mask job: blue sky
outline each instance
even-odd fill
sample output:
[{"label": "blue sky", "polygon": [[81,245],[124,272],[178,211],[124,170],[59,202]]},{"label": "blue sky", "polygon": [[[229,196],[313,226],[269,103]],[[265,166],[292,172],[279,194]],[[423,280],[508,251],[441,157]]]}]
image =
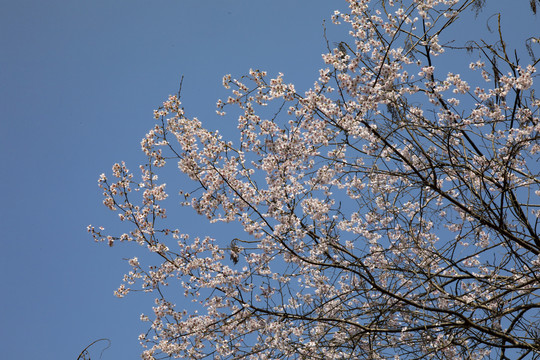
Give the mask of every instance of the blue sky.
[{"label": "blue sky", "polygon": [[[0,339],[3,358],[19,359],[75,359],[83,348],[95,339],[105,337],[113,342],[102,359],[137,359],[141,352],[136,336],[147,329],[137,318],[150,309],[152,298],[138,293],[119,300],[112,295],[129,266],[121,259],[131,257],[137,249],[127,246],[109,247],[94,243],[86,232],[86,225],[114,224],[114,215],[104,209],[97,180],[100,173],[109,172],[113,163],[123,160],[133,167],[145,159],[139,149],[140,140],[153,124],[152,112],[178,87],[180,76],[184,74],[183,101],[189,116],[196,116],[210,124],[216,124],[215,105],[217,99],[229,95],[221,85],[222,75],[229,73],[240,76],[252,67],[268,71],[271,76],[280,72],[301,91],[309,87],[317,76],[325,46],[322,24],[344,1],[316,0],[210,0],[48,0],[0,0],[0,155],[4,172],[0,179],[4,195],[0,210],[2,233],[0,245],[0,268],[4,276],[0,306]],[[522,7],[506,8],[509,20],[528,9],[527,0]],[[192,214],[183,219],[194,228],[205,223]],[[339,32],[331,30],[329,41],[339,41]],[[99,358],[99,352],[93,352],[93,359]]]}]

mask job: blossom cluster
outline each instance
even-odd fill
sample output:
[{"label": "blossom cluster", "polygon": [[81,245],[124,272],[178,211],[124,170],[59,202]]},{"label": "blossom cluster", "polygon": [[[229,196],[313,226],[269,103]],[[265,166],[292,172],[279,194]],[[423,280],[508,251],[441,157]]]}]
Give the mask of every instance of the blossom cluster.
[{"label": "blossom cluster", "polygon": [[[131,269],[116,294],[123,297],[136,288],[157,294],[152,316],[141,316],[150,323],[149,333],[141,335],[145,360],[169,356],[179,358],[253,359],[302,358],[327,359],[409,359],[418,358],[481,359],[511,351],[530,357],[540,354],[538,341],[540,240],[537,230],[540,199],[538,156],[540,149],[540,100],[534,97],[535,66],[513,64],[504,49],[487,48],[507,60],[508,72],[486,66],[486,47],[476,46],[475,59],[463,73],[445,71],[444,57],[461,50],[441,43],[441,36],[474,0],[445,0],[383,1],[381,7],[368,0],[348,0],[349,11],[335,11],[332,22],[350,27],[350,38],[322,56],[324,66],[312,88],[302,94],[280,74],[273,78],[256,69],[238,80],[227,74],[222,83],[232,94],[217,103],[218,114],[227,116],[226,108],[236,108],[238,139],[226,140],[219,132],[206,129],[200,119],[187,117],[178,96],[171,96],[155,114],[157,124],[140,143],[147,160],[138,183],[124,163],[113,165],[113,180],[100,176],[105,206],[131,225],[132,231],[118,236],[107,235],[103,228],[88,227],[95,239],[112,245],[117,241],[137,242],[161,259],[156,266],[136,257],[129,260]],[[163,205],[169,197],[157,174],[170,164],[198,185],[196,192],[180,190],[181,202],[212,222],[237,222],[244,232],[236,239],[193,238],[172,225]],[[166,286],[175,283],[197,304],[194,311],[179,309],[167,296]]]}]

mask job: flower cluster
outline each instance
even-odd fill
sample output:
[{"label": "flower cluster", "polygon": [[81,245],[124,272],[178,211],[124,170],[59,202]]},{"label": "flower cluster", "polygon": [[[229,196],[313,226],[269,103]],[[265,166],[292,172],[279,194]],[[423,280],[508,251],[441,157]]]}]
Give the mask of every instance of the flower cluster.
[{"label": "flower cluster", "polygon": [[[106,206],[132,227],[130,231],[119,236],[106,235],[103,228],[87,228],[98,241],[137,241],[160,259],[157,265],[144,258],[131,258],[131,269],[116,294],[121,297],[137,289],[157,294],[152,316],[141,316],[150,323],[150,331],[139,338],[145,349],[143,358],[289,359],[410,359],[417,358],[480,359],[512,353],[526,358],[540,355],[538,316],[540,236],[537,231],[540,202],[540,176],[537,164],[540,150],[540,101],[534,96],[535,66],[512,64],[506,48],[478,45],[473,49],[478,57],[463,73],[445,71],[444,57],[471,49],[444,45],[439,38],[474,0],[398,0],[390,1],[348,0],[349,11],[333,13],[333,23],[350,27],[350,39],[323,55],[324,66],[312,88],[302,94],[280,74],[270,80],[265,71],[253,70],[239,80],[225,75],[223,85],[232,95],[217,103],[218,113],[226,116],[225,108],[236,108],[238,139],[226,140],[219,132],[206,129],[202,121],[186,116],[178,96],[171,96],[155,114],[157,124],[140,143],[149,161],[142,168],[139,183],[124,163],[113,165],[113,180],[100,176]],[[235,239],[193,238],[170,224],[164,206],[169,197],[157,175],[170,165],[199,185],[195,192],[180,190],[181,202],[212,222],[237,222],[244,232]],[[168,297],[167,286],[174,281],[195,304],[191,310],[179,309]],[[505,60],[506,74],[492,59],[493,54]]]}]

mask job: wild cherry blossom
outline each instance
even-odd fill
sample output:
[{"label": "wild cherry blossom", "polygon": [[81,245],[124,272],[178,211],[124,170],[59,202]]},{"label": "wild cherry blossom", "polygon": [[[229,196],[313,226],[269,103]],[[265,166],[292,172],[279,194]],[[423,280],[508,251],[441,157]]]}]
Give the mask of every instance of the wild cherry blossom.
[{"label": "wild cherry blossom", "polygon": [[[534,95],[537,59],[519,60],[502,38],[491,43],[472,37],[447,44],[443,39],[477,0],[347,0],[348,9],[333,12],[333,24],[350,28],[349,35],[322,55],[322,66],[311,89],[301,92],[280,73],[271,78],[266,72],[252,69],[243,77],[224,76],[223,85],[231,94],[217,103],[217,113],[233,123],[239,137],[227,139],[184,111],[179,94],[170,96],[154,114],[156,124],[140,143],[148,161],[135,174],[123,163],[114,164],[111,176],[101,175],[98,182],[103,191],[104,203],[131,230],[112,236],[102,227],[87,227],[94,239],[112,246],[119,242],[134,242],[148,249],[150,255],[129,258],[130,269],[116,293],[120,298],[134,291],[150,292],[156,297],[152,313],[140,315],[150,330],[140,336],[144,359],[176,358],[197,359],[436,359],[538,358],[540,354],[540,236],[538,232],[540,200],[539,160],[540,144],[540,100]],[[194,237],[182,231],[182,222],[168,217],[165,206],[173,200],[214,222],[237,223],[241,232],[237,238]],[[169,175],[175,168],[194,183],[179,189],[166,185],[160,177]],[[455,56],[471,58],[470,67],[453,68]],[[194,306],[184,310],[185,300],[173,298],[179,287]]]}]

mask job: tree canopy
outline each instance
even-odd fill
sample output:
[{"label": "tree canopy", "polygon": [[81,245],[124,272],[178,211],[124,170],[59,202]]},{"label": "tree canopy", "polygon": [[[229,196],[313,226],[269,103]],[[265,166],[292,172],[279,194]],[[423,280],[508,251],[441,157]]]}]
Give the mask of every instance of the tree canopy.
[{"label": "tree canopy", "polygon": [[[534,95],[539,34],[532,34],[523,44],[507,43],[498,13],[488,22],[495,39],[452,38],[453,28],[468,26],[460,19],[484,4],[477,0],[347,0],[348,10],[334,12],[332,22],[349,30],[349,38],[339,40],[322,56],[324,63],[312,88],[301,93],[280,74],[270,79],[265,71],[253,70],[237,79],[227,74],[222,83],[232,94],[218,103],[218,114],[236,121],[238,137],[230,140],[185,113],[179,95],[171,96],[155,113],[156,124],[140,143],[149,160],[140,167],[141,177],[130,172],[124,163],[114,164],[112,176],[101,175],[99,183],[104,192],[104,204],[130,226],[130,232],[113,236],[100,227],[88,226],[95,239],[112,245],[118,241],[135,242],[149,249],[149,258],[128,260],[132,268],[116,293],[119,297],[139,288],[156,296],[152,315],[142,317],[150,329],[139,338],[145,347],[143,358],[232,359],[495,359],[540,358],[540,252],[539,99]],[[183,232],[180,220],[168,218],[164,205],[169,192],[212,222],[237,222],[243,230],[236,239],[193,237]],[[176,168],[198,185],[198,190],[167,189],[161,175],[169,167]],[[165,286],[181,288],[200,305],[197,311],[176,307]]]}]

